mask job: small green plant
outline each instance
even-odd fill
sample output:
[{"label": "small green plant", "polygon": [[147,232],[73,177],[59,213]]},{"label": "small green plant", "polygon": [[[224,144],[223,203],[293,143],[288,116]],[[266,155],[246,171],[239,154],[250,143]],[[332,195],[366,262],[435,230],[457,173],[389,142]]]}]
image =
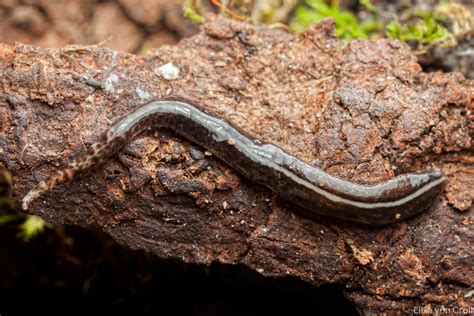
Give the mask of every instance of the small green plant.
[{"label": "small green plant", "polygon": [[373,14],[377,14],[377,7],[373,4],[372,4],[370,0],[360,0],[360,2],[367,10]]},{"label": "small green plant", "polygon": [[450,35],[449,31],[444,27],[438,23],[442,18],[432,12],[418,12],[413,16],[414,20],[412,23],[404,23],[403,25],[397,21],[393,21],[386,26],[387,36],[396,39],[407,42],[408,41],[415,41],[419,44],[417,50],[423,50],[436,44],[440,44],[443,45]]},{"label": "small green plant", "polygon": [[40,233],[43,232],[45,227],[49,227],[50,225],[38,216],[34,215],[32,215],[27,217],[25,221],[20,225],[21,230],[17,235],[17,237],[21,238],[25,241],[29,241],[31,239],[35,237]]},{"label": "small green plant", "polygon": [[201,6],[199,0],[186,0],[183,5],[183,13],[184,17],[194,23],[199,24],[203,23],[204,19],[204,17],[199,13],[197,12],[202,12]]},{"label": "small green plant", "polygon": [[300,32],[307,28],[309,25],[326,17],[330,17],[334,18],[336,25],[336,35],[340,38],[347,40],[358,38],[368,38],[372,35],[377,33],[381,28],[381,24],[376,19],[377,8],[368,0],[360,1],[372,14],[371,18],[366,21],[360,21],[352,12],[340,10],[339,2],[335,0],[331,1],[331,4],[327,4],[324,0],[306,0],[304,4],[297,7],[295,11],[295,16],[290,25],[290,29],[295,32]]},{"label": "small green plant", "polygon": [[0,162],[0,225],[15,222],[23,222],[19,225],[20,231],[16,236],[26,241],[28,241],[43,231],[45,227],[50,226],[50,225],[37,216],[29,216],[16,212],[15,211],[13,202],[11,198],[12,188],[12,179],[11,172]]},{"label": "small green plant", "polygon": [[34,215],[26,215],[19,213],[15,213],[13,214],[6,214],[0,215],[0,225],[7,224],[13,222],[21,222],[20,226],[19,224],[20,232],[16,236],[24,240],[24,241],[28,241],[37,236],[38,234],[43,232],[45,227],[51,227],[51,225],[43,220],[39,217]]}]

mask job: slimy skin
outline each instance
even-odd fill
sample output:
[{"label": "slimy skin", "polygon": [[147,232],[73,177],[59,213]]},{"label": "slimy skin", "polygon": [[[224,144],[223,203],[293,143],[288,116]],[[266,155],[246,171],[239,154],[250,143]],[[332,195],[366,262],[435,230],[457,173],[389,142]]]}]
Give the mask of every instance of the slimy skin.
[{"label": "slimy skin", "polygon": [[60,184],[70,180],[76,175],[96,166],[107,159],[121,148],[131,139],[146,129],[163,127],[172,129],[178,134],[205,148],[245,177],[267,187],[283,198],[311,212],[323,215],[371,225],[381,225],[396,222],[412,216],[428,209],[442,189],[445,179],[439,170],[400,175],[386,182],[370,186],[353,183],[333,176],[287,153],[275,145],[263,143],[250,137],[223,119],[187,102],[176,100],[161,100],[147,103],[124,117],[102,134],[97,142],[93,144],[85,154],[54,173],[35,187],[23,198],[22,207],[26,211],[31,203]]}]

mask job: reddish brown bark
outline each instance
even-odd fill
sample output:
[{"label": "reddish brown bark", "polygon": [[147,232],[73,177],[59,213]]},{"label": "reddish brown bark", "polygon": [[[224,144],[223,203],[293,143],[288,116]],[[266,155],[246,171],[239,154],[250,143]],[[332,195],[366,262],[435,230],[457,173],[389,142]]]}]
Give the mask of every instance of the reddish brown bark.
[{"label": "reddish brown bark", "polygon": [[85,44],[94,44],[105,41],[105,46],[114,49],[135,52],[146,50],[151,47],[178,42],[179,38],[197,33],[198,28],[183,16],[183,0],[118,0],[114,1],[78,0],[31,0],[27,1],[17,0],[2,0],[0,4],[0,39],[6,43],[19,42],[33,44],[45,47],[62,47],[70,43]]},{"label": "reddish brown bark", "polygon": [[[256,138],[275,143],[294,155],[335,175],[361,183],[374,183],[386,180],[399,173],[426,169],[430,164],[440,167],[449,179],[445,193],[429,211],[402,223],[376,228],[325,218],[308,219],[299,214],[297,207],[284,202],[263,187],[247,181],[214,157],[206,155],[202,149],[165,130],[150,131],[138,137],[105,164],[48,194],[32,207],[30,211],[52,222],[99,227],[125,246],[147,250],[165,258],[171,257],[194,263],[221,262],[246,265],[266,275],[281,276],[292,275],[313,284],[345,283],[348,296],[363,311],[412,311],[415,306],[467,307],[474,305],[470,287],[474,282],[473,263],[474,249],[472,200],[474,180],[472,133],[474,83],[455,73],[423,73],[406,46],[392,40],[352,41],[346,45],[333,36],[333,22],[326,20],[298,37],[276,30],[269,30],[210,16],[201,33],[174,46],[161,47],[141,57],[100,48],[74,47],[47,50],[25,45],[0,46],[0,160],[14,173],[14,198],[17,204],[29,189],[59,166],[82,153],[112,121],[149,99],[168,96],[185,96],[223,116]],[[171,62],[181,70],[177,79],[165,79],[160,67]]]}]

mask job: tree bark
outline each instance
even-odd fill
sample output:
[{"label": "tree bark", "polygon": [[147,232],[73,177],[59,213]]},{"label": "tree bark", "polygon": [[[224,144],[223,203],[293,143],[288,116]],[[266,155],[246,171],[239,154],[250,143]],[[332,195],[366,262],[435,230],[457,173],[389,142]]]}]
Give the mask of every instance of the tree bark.
[{"label": "tree bark", "polygon": [[[32,205],[29,211],[53,223],[100,227],[120,243],[134,249],[143,249],[164,258],[178,258],[186,262],[208,264],[214,261],[245,265],[265,275],[297,277],[313,284],[344,283],[347,287],[346,295],[364,312],[414,311],[415,307],[434,308],[439,306],[465,308],[473,305],[473,266],[474,248],[472,200],[474,183],[473,152],[473,109],[474,83],[457,73],[424,73],[406,46],[394,40],[355,40],[346,44],[335,38],[333,21],[325,20],[298,36],[209,16],[200,33],[173,46],[163,46],[141,57],[98,47],[69,46],[62,49],[47,49],[19,44],[0,46],[0,160],[14,175],[14,202],[19,206],[22,197],[35,185],[56,169],[81,154],[115,120],[146,101],[163,97],[186,97],[222,116],[257,139],[275,144],[292,154],[335,175],[355,182],[371,184],[387,180],[400,173],[425,170],[432,165],[439,167],[448,178],[448,184],[441,198],[427,212],[398,224],[373,227],[322,217],[308,218],[295,206],[281,200],[266,188],[248,181],[201,148],[164,129],[154,130],[141,134],[105,163],[50,192]],[[162,67],[170,63],[180,70],[170,77]]]}]

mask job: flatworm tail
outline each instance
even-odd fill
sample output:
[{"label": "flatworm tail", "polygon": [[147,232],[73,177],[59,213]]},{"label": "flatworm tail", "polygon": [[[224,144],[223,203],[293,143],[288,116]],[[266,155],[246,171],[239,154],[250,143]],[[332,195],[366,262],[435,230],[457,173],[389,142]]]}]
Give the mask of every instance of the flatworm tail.
[{"label": "flatworm tail", "polygon": [[27,210],[28,206],[44,194],[63,183],[73,179],[78,174],[83,173],[98,165],[113,154],[123,146],[119,141],[124,141],[123,137],[115,134],[113,127],[101,136],[97,142],[92,144],[85,154],[81,156],[69,163],[61,170],[57,170],[46,179],[42,181],[30,191],[25,196],[22,201],[22,209]]},{"label": "flatworm tail", "polygon": [[445,179],[439,170],[425,172],[404,174],[383,183],[371,186],[365,186],[340,179],[302,161],[272,144],[266,144],[251,138],[217,115],[211,114],[190,103],[176,100],[161,100],[145,104],[121,119],[102,135],[98,142],[94,143],[86,154],[75,160],[40,183],[24,197],[22,207],[26,210],[31,203],[58,185],[71,179],[77,174],[96,166],[116,152],[132,138],[146,129],[161,127],[169,128],[191,141],[205,148],[245,177],[267,187],[285,199],[313,213],[373,225],[379,225],[399,221],[424,211],[430,206],[442,189]]}]

